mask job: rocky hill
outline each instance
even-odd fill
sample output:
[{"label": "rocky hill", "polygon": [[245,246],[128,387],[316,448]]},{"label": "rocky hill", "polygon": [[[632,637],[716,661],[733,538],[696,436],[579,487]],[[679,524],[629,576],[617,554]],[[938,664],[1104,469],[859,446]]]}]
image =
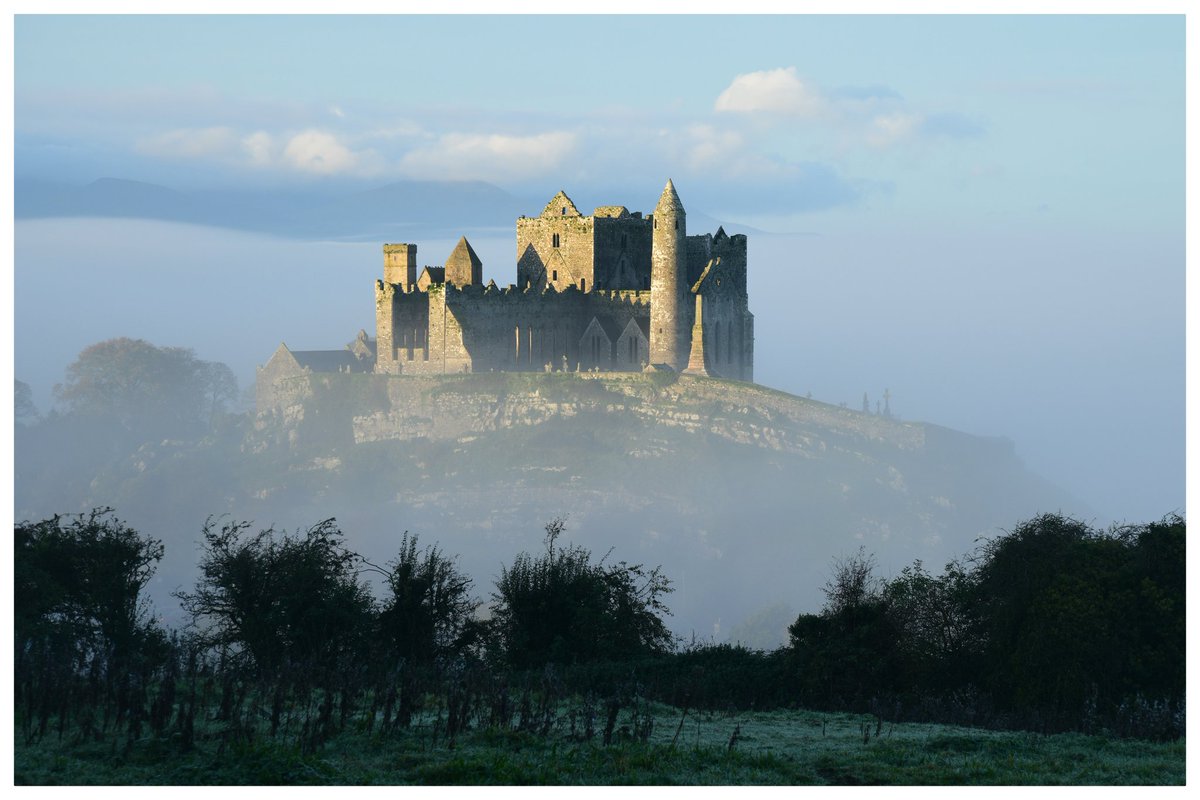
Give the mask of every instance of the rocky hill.
[{"label": "rocky hill", "polygon": [[244,444],[249,505],[293,524],[335,514],[380,559],[401,530],[411,530],[459,555],[485,589],[512,553],[539,548],[542,524],[567,515],[569,535],[600,554],[614,548],[611,558],[661,565],[676,584],[674,628],[720,639],[739,621],[771,606],[816,609],[832,559],[866,548],[889,574],[920,558],[933,569],[973,548],[975,540],[1063,503],[1062,493],[1024,469],[1007,441],[974,437],[929,424],[904,422],[824,404],[746,383],[664,374],[540,374],[496,373],[445,377],[315,376],[305,379],[307,399],[277,414],[260,416]]},{"label": "rocky hill", "polygon": [[200,440],[164,440],[113,448],[99,433],[61,423],[16,432],[16,518],[29,520],[108,505],[135,528],[165,540],[167,553],[150,592],[166,618],[178,617],[171,591],[193,585],[201,529],[210,514],[291,530],[335,516],[352,546],[378,565],[391,559],[405,530],[459,558],[485,602],[500,568],[520,552],[540,550],[547,521],[566,516],[568,539],[611,559],[661,566],[677,590],[669,597],[674,631],[722,641],[733,631],[759,645],[775,644],[797,611],[819,609],[832,560],[865,548],[886,576],[921,558],[932,571],[973,549],[977,537],[993,535],[1041,512],[1079,506],[1024,469],[1007,441],[974,437],[929,424],[900,421],[841,408],[746,383],[664,374],[494,373],[439,377],[309,374],[293,387],[300,400],[274,413],[230,418]]}]

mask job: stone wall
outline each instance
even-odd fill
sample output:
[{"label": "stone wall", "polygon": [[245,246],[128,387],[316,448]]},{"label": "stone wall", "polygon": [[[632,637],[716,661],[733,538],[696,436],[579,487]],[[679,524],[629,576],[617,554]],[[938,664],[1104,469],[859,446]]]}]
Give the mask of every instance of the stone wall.
[{"label": "stone wall", "polygon": [[[542,216],[535,218],[522,217],[517,220],[517,287],[524,288],[531,285],[539,288],[544,281],[560,292],[571,286],[587,291],[595,286],[594,259],[593,218],[575,215],[560,216]],[[558,246],[553,243],[558,236]]]},{"label": "stone wall", "polygon": [[257,368],[255,385],[257,410],[282,409],[299,403],[311,396],[311,391],[307,374],[296,363],[291,357],[273,357],[264,365]]},{"label": "stone wall", "polygon": [[[666,363],[678,370],[687,365],[696,300],[689,290],[711,260],[721,258],[726,273],[727,289],[738,296],[706,298],[706,349],[713,351],[715,372],[739,379],[752,377],[753,323],[745,300],[746,236],[709,235],[686,236],[686,212],[669,181],[652,216],[629,212],[622,206],[599,207],[590,218],[583,216],[565,194],[559,191],[538,217],[517,220],[517,284],[503,289],[494,285],[446,285],[413,286],[409,281],[416,245],[385,245],[385,281],[376,281],[377,372],[384,374],[449,374],[497,370],[535,371],[588,368],[636,370],[644,363]],[[585,349],[579,341],[594,318],[597,324]],[[463,239],[459,245],[464,265],[470,249]]]},{"label": "stone wall", "polygon": [[384,281],[388,283],[399,284],[406,290],[414,285],[417,279],[416,264],[417,244],[383,244],[384,258]]},{"label": "stone wall", "polygon": [[[534,371],[578,369],[581,361],[580,338],[594,316],[607,328],[615,331],[613,343],[632,321],[640,320],[643,328],[648,328],[650,292],[636,290],[582,292],[570,286],[565,291],[486,287],[431,286],[428,292],[399,292],[393,287],[377,284],[377,306],[381,315],[376,372],[387,374],[452,374],[461,372]],[[608,357],[621,368],[638,369],[642,367],[612,353]]]},{"label": "stone wall", "polygon": [[612,289],[646,290],[650,288],[652,235],[651,220],[631,215],[627,211],[623,217],[594,217],[594,254],[595,288]]},{"label": "stone wall", "polygon": [[735,284],[735,279],[723,262],[714,260],[700,287],[703,307],[703,345],[706,366],[711,374],[738,380],[751,380],[753,344],[752,320],[744,293],[739,292]]},{"label": "stone wall", "polygon": [[687,258],[687,278],[689,286],[694,285],[700,277],[709,261],[719,258],[734,281],[739,292],[744,295],[747,293],[747,238],[743,233],[728,237],[721,229],[716,236],[708,233],[688,236],[686,244]]},{"label": "stone wall", "polygon": [[405,291],[398,285],[377,281],[375,290],[376,300],[376,325],[377,335],[375,372],[393,374],[422,369],[414,365],[428,363],[430,356],[428,331],[430,324],[428,293],[414,290]]}]

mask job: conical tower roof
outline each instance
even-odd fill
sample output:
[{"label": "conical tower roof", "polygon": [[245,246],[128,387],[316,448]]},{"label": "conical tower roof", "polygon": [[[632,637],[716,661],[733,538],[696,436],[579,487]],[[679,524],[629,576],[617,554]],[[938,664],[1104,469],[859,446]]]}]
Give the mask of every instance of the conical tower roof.
[{"label": "conical tower roof", "polygon": [[471,270],[483,266],[481,261],[466,238],[462,236],[445,263],[446,270],[457,272],[465,269],[469,275]]},{"label": "conical tower roof", "polygon": [[681,202],[671,179],[669,178],[661,195],[655,210],[657,212],[667,210],[674,210],[680,212],[684,210]]}]

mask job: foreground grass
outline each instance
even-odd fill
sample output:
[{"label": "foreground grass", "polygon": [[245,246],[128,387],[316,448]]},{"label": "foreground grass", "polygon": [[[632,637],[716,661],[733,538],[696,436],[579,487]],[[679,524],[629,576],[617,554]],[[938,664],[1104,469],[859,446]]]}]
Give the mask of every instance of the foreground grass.
[{"label": "foreground grass", "polygon": [[434,740],[429,729],[418,725],[404,734],[384,736],[345,732],[309,756],[286,742],[264,738],[222,746],[214,729],[186,753],[169,739],[146,738],[128,745],[123,738],[79,743],[51,738],[28,746],[17,737],[13,781],[23,784],[687,784],[1184,784],[1185,742],[1157,743],[1072,734],[1045,736],[927,724],[884,724],[879,730],[863,716],[789,711],[718,715],[689,713],[682,718],[678,709],[654,705],[655,726],[648,742],[623,741],[604,748],[598,738],[583,743],[555,733],[545,737],[507,731],[474,731],[452,744]]}]

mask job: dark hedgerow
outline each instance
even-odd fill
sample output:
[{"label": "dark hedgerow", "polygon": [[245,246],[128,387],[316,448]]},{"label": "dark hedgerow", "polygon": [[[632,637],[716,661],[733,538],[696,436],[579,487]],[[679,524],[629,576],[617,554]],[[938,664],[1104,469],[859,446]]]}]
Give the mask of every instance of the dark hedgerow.
[{"label": "dark hedgerow", "polygon": [[166,633],[158,626],[142,593],[164,553],[162,542],[142,535],[115,518],[110,508],[71,517],[55,516],[44,521],[16,523],[14,531],[14,578],[13,607],[15,642],[14,703],[27,740],[44,736],[55,719],[61,733],[70,718],[91,730],[99,714],[128,724],[131,731],[139,730],[145,719],[147,693],[155,675],[170,659]]},{"label": "dark hedgerow", "polygon": [[[863,776],[878,775],[894,725],[915,720],[1040,731],[1080,731],[1109,747],[1113,736],[1169,740],[1184,734],[1185,524],[1180,517],[1103,531],[1051,514],[1024,523],[934,576],[918,562],[888,581],[879,577],[865,551],[836,563],[823,610],[797,618],[789,646],[767,653],[724,644],[679,647],[661,620],[670,583],[657,570],[594,559],[584,548],[559,546],[563,521],[548,524],[545,553],[520,556],[499,575],[490,620],[479,619],[471,581],[435,546],[419,549],[416,537],[403,537],[397,556],[380,569],[350,550],[333,519],[294,534],[250,530],[248,523],[205,524],[201,575],[193,591],[179,595],[196,625],[184,636],[157,627],[141,594],[163,553],[162,545],[101,511],[14,526],[15,711],[21,782],[40,758],[48,780],[90,780],[89,775],[56,773],[67,752],[124,776],[174,760],[191,766],[246,755],[231,775],[243,781],[268,752],[285,768],[270,780],[336,780],[325,768],[352,747],[443,756],[490,742],[594,757],[627,749],[673,755],[726,722],[718,748],[726,757],[770,738],[740,723],[769,709],[804,708],[808,739],[824,741],[828,715],[852,710]],[[935,747],[975,754],[978,738],[955,734]],[[367,588],[364,569],[384,574],[379,600]],[[924,781],[928,760],[923,755],[906,780]],[[849,782],[841,767],[813,779]]]}]

